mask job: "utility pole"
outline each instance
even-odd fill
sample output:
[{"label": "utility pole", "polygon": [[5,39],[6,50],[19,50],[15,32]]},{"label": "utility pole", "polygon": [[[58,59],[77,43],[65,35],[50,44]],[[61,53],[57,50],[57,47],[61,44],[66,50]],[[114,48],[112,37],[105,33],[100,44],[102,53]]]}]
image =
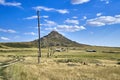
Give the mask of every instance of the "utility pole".
[{"label": "utility pole", "polygon": [[38,38],[39,36],[38,41],[38,49],[39,47],[38,56],[38,63],[40,63],[41,51],[41,47],[40,34],[40,20],[39,11],[37,11],[38,24]]}]

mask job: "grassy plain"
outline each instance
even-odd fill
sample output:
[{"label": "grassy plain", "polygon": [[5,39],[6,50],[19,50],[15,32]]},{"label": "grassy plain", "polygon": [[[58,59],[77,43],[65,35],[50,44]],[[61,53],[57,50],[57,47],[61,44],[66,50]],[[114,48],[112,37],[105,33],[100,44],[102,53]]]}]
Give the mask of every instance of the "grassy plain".
[{"label": "grassy plain", "polygon": [[[42,49],[42,55],[41,62],[39,65],[37,62],[37,48],[11,48],[7,49],[3,48],[0,48],[0,80],[120,80],[120,48],[115,48],[97,47],[75,47],[76,48],[71,47],[68,52],[54,52],[56,53],[49,57],[47,57],[47,49]],[[21,60],[14,64],[10,65],[6,67],[1,67],[3,66],[10,61],[14,60],[12,59],[17,59],[17,58],[21,59]],[[89,50],[93,49],[97,51],[98,52],[87,52],[85,51],[89,49]]]}]

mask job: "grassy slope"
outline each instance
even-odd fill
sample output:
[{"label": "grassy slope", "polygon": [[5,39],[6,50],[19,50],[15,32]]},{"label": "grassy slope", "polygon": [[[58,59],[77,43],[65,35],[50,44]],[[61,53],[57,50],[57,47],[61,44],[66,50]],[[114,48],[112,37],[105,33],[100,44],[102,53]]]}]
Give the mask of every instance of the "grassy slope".
[{"label": "grassy slope", "polygon": [[30,42],[15,42],[13,43],[0,43],[0,48],[30,48],[35,47],[37,46]]}]

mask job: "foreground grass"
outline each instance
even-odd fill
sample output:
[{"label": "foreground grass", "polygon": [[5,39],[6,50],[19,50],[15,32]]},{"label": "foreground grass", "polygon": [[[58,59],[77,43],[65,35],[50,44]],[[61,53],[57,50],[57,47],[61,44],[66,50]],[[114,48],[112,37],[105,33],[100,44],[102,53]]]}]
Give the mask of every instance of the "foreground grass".
[{"label": "foreground grass", "polygon": [[97,52],[93,53],[89,52],[86,52],[85,49],[70,50],[67,52],[57,52],[50,57],[49,58],[45,57],[47,56],[47,49],[42,49],[42,57],[41,62],[39,65],[37,62],[37,49],[35,48],[18,48],[14,49],[0,49],[0,59],[1,63],[8,61],[14,58],[14,57],[19,58],[24,58],[24,61],[19,62],[8,67],[4,69],[1,69],[2,75],[5,78],[1,78],[0,80],[40,80],[120,80],[120,64],[119,66],[120,58],[120,54],[118,53],[102,53],[103,50],[110,51],[119,51],[119,48],[115,49],[115,48],[109,50],[108,48],[106,49],[100,50],[102,49],[97,48]]},{"label": "foreground grass", "polygon": [[84,65],[80,63],[71,63],[73,62],[65,63],[58,63],[54,62],[54,60],[52,59],[42,58],[41,64],[37,64],[34,62],[30,62],[33,60],[31,59],[35,59],[32,61],[36,61],[36,59],[31,57],[30,57],[26,59],[27,60],[21,63],[18,63],[7,68],[6,71],[8,74],[7,73],[7,78],[10,80],[119,80],[120,78],[120,70],[119,72],[120,66],[116,65],[118,66],[110,65],[102,66],[98,66],[94,64]]}]

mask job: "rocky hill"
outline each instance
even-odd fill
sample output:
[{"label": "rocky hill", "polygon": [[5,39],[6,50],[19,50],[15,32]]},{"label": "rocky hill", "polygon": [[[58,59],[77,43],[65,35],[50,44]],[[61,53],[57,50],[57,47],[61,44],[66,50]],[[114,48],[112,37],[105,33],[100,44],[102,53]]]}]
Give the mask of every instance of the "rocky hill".
[{"label": "rocky hill", "polygon": [[[85,46],[85,44],[81,44],[71,40],[65,37],[56,31],[53,31],[51,32],[47,35],[41,38],[41,46],[44,47],[49,46],[47,45],[52,46],[61,46],[68,47],[72,47],[75,46],[73,47],[78,46],[76,47],[81,46]],[[37,44],[38,42],[38,40],[34,40],[33,42],[32,40],[32,43]]]},{"label": "rocky hill", "polygon": [[[41,38],[41,47],[53,46],[57,46],[70,47],[81,47],[86,46],[88,45],[78,43],[67,38],[62,35],[56,31],[53,31],[51,32],[47,35]],[[38,39],[30,42],[16,42],[4,43],[0,43],[0,48],[11,48],[9,47],[18,48],[27,48],[34,47],[38,47]]]}]

